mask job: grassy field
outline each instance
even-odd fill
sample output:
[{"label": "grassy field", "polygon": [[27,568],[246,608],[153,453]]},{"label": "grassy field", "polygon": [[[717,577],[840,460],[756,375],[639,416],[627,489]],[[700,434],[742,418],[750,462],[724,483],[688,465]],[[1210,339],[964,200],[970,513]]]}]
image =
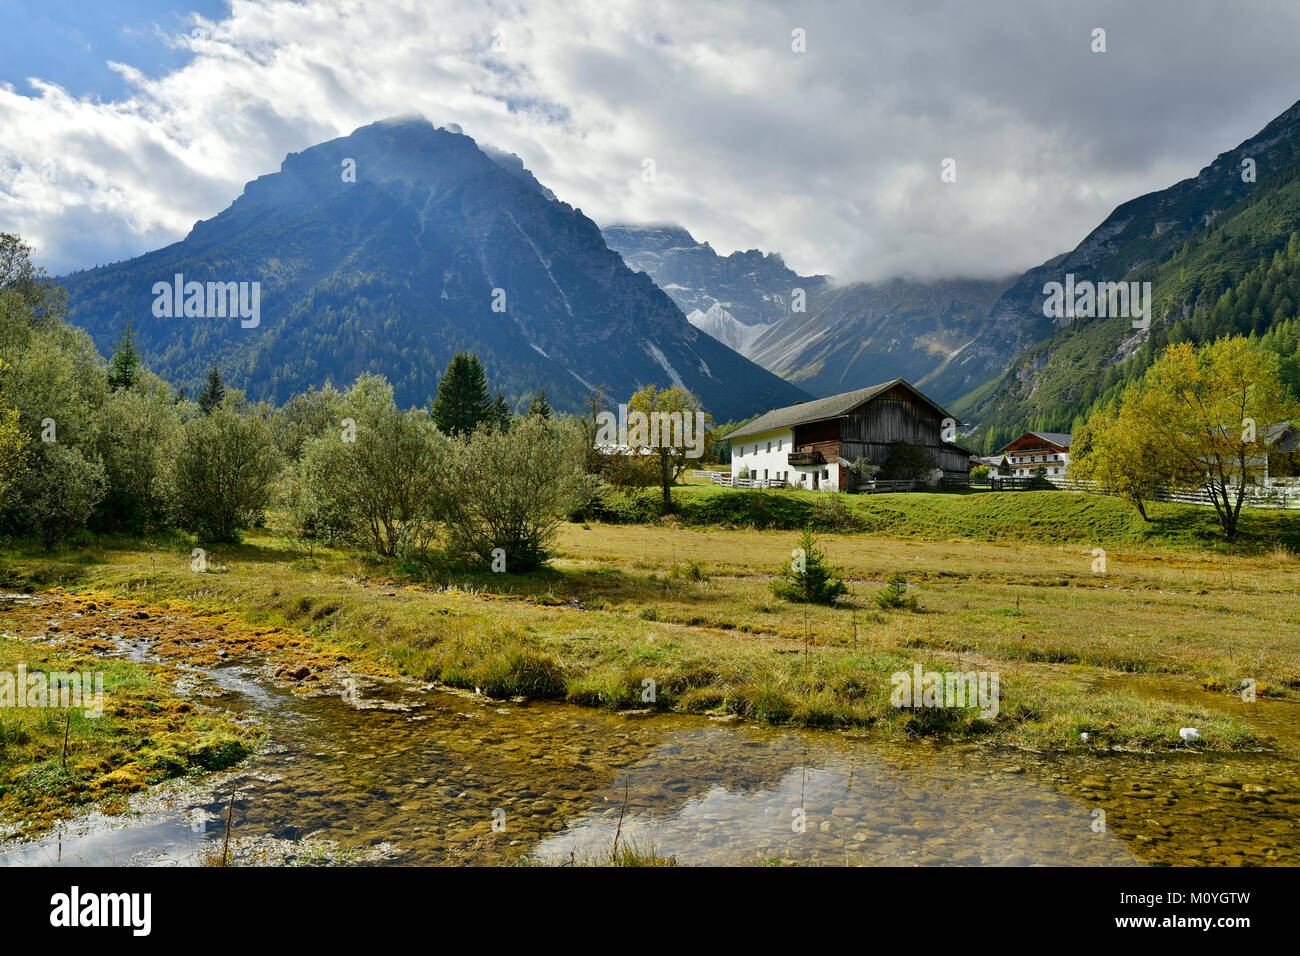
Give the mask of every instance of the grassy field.
[{"label": "grassy field", "polygon": [[[698,479],[674,490],[675,520],[683,526],[794,530],[810,524],[820,530],[864,533],[899,538],[930,540],[1026,541],[1035,543],[1124,544],[1147,544],[1173,550],[1206,550],[1228,554],[1254,554],[1280,547],[1300,553],[1300,515],[1293,511],[1247,509],[1243,512],[1241,541],[1230,544],[1224,541],[1212,508],[1153,502],[1147,509],[1152,521],[1144,521],[1134,507],[1116,498],[1072,492],[947,492],[869,495],[836,495],[808,490],[738,490],[712,485]],[[656,521],[661,492],[651,489],[610,494],[595,513],[602,521],[616,523],[648,523]]]},{"label": "grassy field", "polygon": [[[1179,727],[1201,728],[1200,748],[1231,749],[1259,744],[1252,731],[1222,715],[1132,693],[1099,692],[1091,684],[1103,672],[1165,672],[1229,691],[1250,677],[1263,695],[1294,696],[1300,685],[1300,604],[1297,600],[1296,514],[1252,514],[1247,541],[1229,546],[1215,540],[1203,509],[1158,505],[1152,527],[1112,499],[1062,493],[887,495],[831,500],[800,492],[751,492],[689,487],[678,490],[679,513],[673,519],[638,523],[580,522],[563,526],[552,568],[526,577],[436,565],[399,565],[326,549],[310,557],[289,550],[273,531],[255,531],[242,546],[210,549],[208,573],[192,572],[187,540],[97,541],[49,555],[34,548],[10,548],[0,559],[0,572],[9,588],[61,588],[139,605],[184,608],[231,623],[227,633],[271,627],[302,636],[301,654],[332,655],[424,680],[596,706],[728,714],[777,723],[862,728],[889,735],[931,735],[1045,749],[1181,747]],[[890,676],[919,662],[927,670],[993,671],[1001,676],[1001,711],[987,720],[973,709],[898,709],[889,704]],[[809,512],[827,531],[821,543],[851,591],[840,607],[809,607],[776,600],[768,589],[774,570],[786,559]],[[892,573],[904,573],[920,611],[880,610],[872,599]],[[1097,547],[1106,550],[1106,573],[1093,571]]]}]

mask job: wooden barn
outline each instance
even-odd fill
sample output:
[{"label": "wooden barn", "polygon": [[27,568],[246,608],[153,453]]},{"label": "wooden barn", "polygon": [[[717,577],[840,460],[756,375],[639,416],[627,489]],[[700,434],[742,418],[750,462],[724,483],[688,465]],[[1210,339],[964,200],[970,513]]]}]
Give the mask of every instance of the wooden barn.
[{"label": "wooden barn", "polygon": [[955,435],[956,419],[902,378],[887,383],[766,412],[727,435],[732,447],[732,476],[779,482],[819,490],[855,490],[848,466],[862,457],[879,466],[885,463],[895,442],[923,447],[945,476],[966,478],[970,473],[972,452],[944,438],[945,426]]}]

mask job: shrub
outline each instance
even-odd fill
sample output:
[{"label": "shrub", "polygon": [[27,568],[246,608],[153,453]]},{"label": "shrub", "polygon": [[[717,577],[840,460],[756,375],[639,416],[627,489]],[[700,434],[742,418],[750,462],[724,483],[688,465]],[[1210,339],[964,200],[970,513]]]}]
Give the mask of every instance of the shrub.
[{"label": "shrub", "polygon": [[823,529],[837,531],[853,531],[862,529],[863,522],[854,510],[846,503],[842,494],[838,492],[832,492],[819,498],[812,506],[812,523]]},{"label": "shrub", "polygon": [[658,463],[654,456],[629,451],[617,450],[605,452],[597,452],[593,455],[598,465],[600,476],[611,485],[620,488],[644,488],[654,486],[658,483]]},{"label": "shrub", "polygon": [[165,519],[167,506],[163,477],[166,470],[165,450],[173,446],[181,427],[179,408],[170,402],[169,386],[144,371],[136,371],[137,385],[110,392],[102,408],[98,447],[105,469],[107,492],[97,511],[94,522],[97,528],[119,530],[134,533],[156,527]]},{"label": "shrub", "polygon": [[423,412],[398,410],[391,386],[380,376],[362,375],[348,392],[341,413],[352,422],[344,428],[342,420],[305,444],[300,460],[285,487],[283,500],[295,533],[301,537],[317,536],[366,544],[379,554],[390,557],[424,552],[432,541],[441,515],[439,472],[447,458],[447,442]]},{"label": "shrub", "polygon": [[600,486],[593,488],[591,494],[575,501],[569,515],[571,521],[593,519],[609,523],[628,524],[651,523],[659,517],[659,499],[653,490],[647,488],[622,490]]},{"label": "shrub", "polygon": [[81,530],[105,491],[104,468],[97,458],[84,456],[79,450],[57,443],[39,443],[31,457],[31,466],[23,475],[19,487],[25,510],[25,523],[37,536],[45,549],[51,550],[69,535]]},{"label": "shrub", "polygon": [[870,484],[882,470],[881,466],[872,463],[868,457],[863,456],[856,459],[848,466],[848,480],[849,490],[857,490],[866,485]]},{"label": "shrub", "polygon": [[342,419],[349,414],[344,410],[344,396],[327,383],[323,388],[318,390],[313,385],[307,391],[294,396],[272,414],[270,421],[275,442],[282,456],[291,461],[299,460],[308,442],[335,430]]},{"label": "shrub", "polygon": [[925,480],[935,465],[928,450],[922,445],[894,442],[891,446],[883,468],[880,473],[881,479],[894,480]]},{"label": "shrub", "polygon": [[450,548],[492,564],[497,548],[504,552],[507,571],[530,571],[548,561],[552,541],[562,517],[589,504],[595,492],[595,478],[585,473],[581,431],[568,424],[530,415],[507,433],[480,426],[469,438],[452,442],[446,466],[442,470],[443,487],[442,506]]},{"label": "shrub", "polygon": [[229,396],[209,414],[195,417],[183,425],[171,451],[171,467],[167,479],[167,494],[174,518],[180,526],[210,541],[236,541],[238,530],[256,524],[272,499],[273,484],[281,465],[267,423],[243,407],[239,396]]},{"label": "shrub", "polygon": [[16,488],[27,467],[28,454],[25,437],[19,422],[19,413],[17,409],[0,407],[0,514],[6,509],[11,491]]},{"label": "shrub", "polygon": [[691,559],[672,565],[668,577],[672,580],[679,580],[693,582],[706,582],[710,579],[707,571],[700,563]]}]

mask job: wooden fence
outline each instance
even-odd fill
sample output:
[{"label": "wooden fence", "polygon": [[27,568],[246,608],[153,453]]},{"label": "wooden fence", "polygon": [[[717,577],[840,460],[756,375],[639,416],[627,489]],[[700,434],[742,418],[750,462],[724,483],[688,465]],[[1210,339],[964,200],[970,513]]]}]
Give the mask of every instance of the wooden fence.
[{"label": "wooden fence", "polygon": [[[748,488],[783,488],[788,486],[787,482],[781,479],[743,478],[733,478],[730,473],[704,470],[696,470],[691,473],[692,478],[707,478],[713,483],[725,487]],[[856,489],[860,493],[868,494],[875,493],[906,492],[925,487],[923,482],[915,480],[876,480]],[[834,487],[827,485],[820,490],[835,491]]]},{"label": "wooden fence", "polygon": [[[1274,485],[1269,487],[1248,486],[1242,505],[1253,508],[1300,509],[1300,487],[1287,485]],[[1156,501],[1183,503],[1211,507],[1215,504],[1210,492],[1203,488],[1191,489],[1163,489],[1153,496]],[[1047,479],[1049,485],[1059,490],[1076,491],[1098,494],[1104,493],[1096,483],[1072,479],[1055,479]],[[1229,485],[1230,501],[1235,504],[1237,488]]]},{"label": "wooden fence", "polygon": [[734,478],[730,472],[719,472],[699,470],[692,472],[692,477],[707,478],[713,483],[724,487],[747,488],[782,488],[786,486],[786,481],[778,479],[746,478]]},{"label": "wooden fence", "polygon": [[879,493],[908,492],[925,488],[924,483],[916,480],[875,480],[864,484],[858,491],[866,494]]}]

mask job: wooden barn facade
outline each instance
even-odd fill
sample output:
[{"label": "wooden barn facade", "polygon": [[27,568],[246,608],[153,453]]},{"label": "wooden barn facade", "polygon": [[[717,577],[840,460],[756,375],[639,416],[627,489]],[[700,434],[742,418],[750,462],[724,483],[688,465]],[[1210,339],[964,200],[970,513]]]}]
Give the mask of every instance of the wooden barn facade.
[{"label": "wooden barn facade", "polygon": [[944,438],[945,428],[953,435],[958,421],[902,378],[887,383],[766,412],[728,435],[732,445],[732,478],[749,477],[820,490],[855,490],[849,466],[861,457],[883,466],[896,443],[919,446],[928,451],[935,468],[950,476],[968,477],[973,453]]}]

